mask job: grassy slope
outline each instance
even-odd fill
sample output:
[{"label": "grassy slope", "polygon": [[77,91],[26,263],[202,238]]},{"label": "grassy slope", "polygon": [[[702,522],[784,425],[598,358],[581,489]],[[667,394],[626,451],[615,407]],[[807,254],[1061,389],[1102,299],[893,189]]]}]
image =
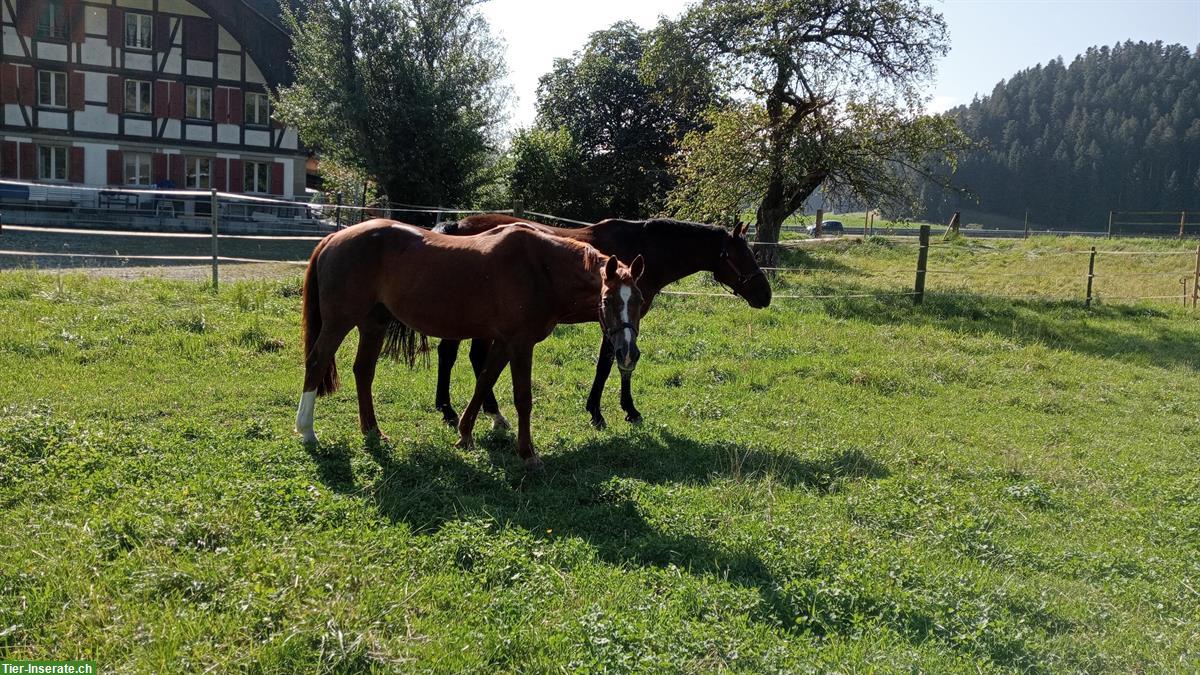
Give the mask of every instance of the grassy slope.
[{"label": "grassy slope", "polygon": [[[664,298],[645,323],[636,389],[647,426],[632,430],[620,420],[615,388],[606,400],[612,431],[592,431],[583,412],[596,336],[595,327],[564,327],[538,349],[534,434],[548,462],[544,478],[526,480],[507,436],[480,432],[480,451],[460,453],[431,410],[433,372],[385,364],[376,383],[381,420],[396,444],[366,448],[357,433],[352,385],[317,406],[323,448],[309,454],[290,433],[298,390],[297,280],[239,284],[213,296],[195,284],[0,273],[0,657],[95,657],[103,667],[138,671],[327,669],[540,670],[555,668],[796,670],[801,668],[971,670],[1195,670],[1200,658],[1200,392],[1195,383],[1200,322],[1179,309],[1008,302],[971,296],[936,298],[917,311],[905,299],[778,302],[765,312],[725,299]],[[859,288],[855,270],[890,259],[901,278],[910,258],[879,245],[803,255],[823,266],[843,265],[842,282],[800,278],[798,290]],[[470,378],[462,367],[455,379],[456,400],[465,398]],[[352,343],[339,359],[348,386]]]}]

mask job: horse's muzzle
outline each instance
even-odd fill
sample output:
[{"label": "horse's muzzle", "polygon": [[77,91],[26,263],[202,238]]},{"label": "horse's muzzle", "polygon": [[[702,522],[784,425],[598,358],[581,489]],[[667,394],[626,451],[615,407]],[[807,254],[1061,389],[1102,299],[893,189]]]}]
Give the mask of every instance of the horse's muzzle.
[{"label": "horse's muzzle", "polygon": [[614,353],[617,366],[620,371],[624,373],[633,373],[640,358],[640,351],[635,344],[615,348]]}]

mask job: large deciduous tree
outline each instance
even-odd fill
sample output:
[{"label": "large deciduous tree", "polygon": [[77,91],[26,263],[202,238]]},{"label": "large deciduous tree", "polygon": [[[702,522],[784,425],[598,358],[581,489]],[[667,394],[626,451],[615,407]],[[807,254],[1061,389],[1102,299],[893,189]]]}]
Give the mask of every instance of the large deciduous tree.
[{"label": "large deciduous tree", "polygon": [[[675,168],[682,182],[672,197],[673,210],[683,216],[732,219],[747,203],[757,206],[757,239],[762,242],[777,242],[782,223],[817,189],[847,193],[876,202],[899,202],[911,195],[915,177],[932,176],[937,161],[953,161],[955,150],[965,139],[949,119],[922,116],[922,88],[933,74],[934,59],[947,51],[943,18],[918,0],[702,0],[676,21],[665,21],[658,27],[658,39],[647,60],[666,77],[686,77],[697,57],[710,64],[722,91],[735,103],[710,113],[711,129],[687,137]],[[688,54],[688,64],[679,65],[677,54]]]},{"label": "large deciduous tree", "polygon": [[276,95],[276,116],[298,129],[305,144],[343,167],[360,171],[375,181],[391,202],[456,205],[470,201],[481,184],[487,181],[507,92],[501,82],[505,72],[502,49],[476,8],[480,0],[312,0],[283,10],[292,34],[295,81]]},{"label": "large deciduous tree", "polygon": [[642,61],[651,36],[630,22],[621,22],[592,34],[584,47],[569,59],[557,59],[552,70],[541,78],[538,89],[538,115],[535,128],[519,133],[514,143],[515,165],[511,191],[534,208],[557,208],[559,213],[590,220],[607,216],[641,217],[660,209],[674,180],[668,163],[683,135],[696,128],[711,100],[711,86],[703,71],[685,87],[667,87],[665,81],[643,68]]}]

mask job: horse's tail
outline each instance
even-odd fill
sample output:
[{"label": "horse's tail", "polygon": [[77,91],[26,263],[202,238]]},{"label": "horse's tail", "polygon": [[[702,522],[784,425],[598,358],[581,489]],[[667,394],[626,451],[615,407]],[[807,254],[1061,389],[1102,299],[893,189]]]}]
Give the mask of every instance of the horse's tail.
[{"label": "horse's tail", "polygon": [[388,325],[382,354],[398,361],[404,361],[410,368],[415,366],[418,354],[423,356],[423,364],[428,362],[429,345],[427,336],[414,330],[405,324],[393,318]]},{"label": "horse's tail", "polygon": [[[304,348],[304,357],[306,361],[314,348],[322,327],[318,283],[317,263],[327,241],[322,240],[315,248],[310,258],[306,272],[302,295],[302,340]],[[321,377],[317,390],[318,397],[335,392],[340,386],[335,362],[331,362],[328,371]]]}]

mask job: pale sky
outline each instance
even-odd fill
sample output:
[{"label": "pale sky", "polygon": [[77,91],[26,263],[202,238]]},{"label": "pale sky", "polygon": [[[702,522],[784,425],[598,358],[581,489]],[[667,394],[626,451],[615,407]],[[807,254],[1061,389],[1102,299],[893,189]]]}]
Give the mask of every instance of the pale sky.
[{"label": "pale sky", "polygon": [[[1127,39],[1186,44],[1193,49],[1200,45],[1200,0],[934,0],[933,4],[945,17],[949,25],[951,53],[939,62],[937,82],[930,89],[930,109],[937,112],[971,100],[975,94],[988,94],[997,82],[1022,69],[1062,56],[1067,62],[1090,46],[1116,43]],[[568,57],[582,46],[590,33],[620,20],[631,19],[646,29],[656,24],[659,15],[678,16],[691,0],[492,0],[481,7],[494,29],[506,42],[510,84],[517,99],[511,113],[510,127],[529,126],[535,117],[537,79],[550,70],[555,57]]]}]

